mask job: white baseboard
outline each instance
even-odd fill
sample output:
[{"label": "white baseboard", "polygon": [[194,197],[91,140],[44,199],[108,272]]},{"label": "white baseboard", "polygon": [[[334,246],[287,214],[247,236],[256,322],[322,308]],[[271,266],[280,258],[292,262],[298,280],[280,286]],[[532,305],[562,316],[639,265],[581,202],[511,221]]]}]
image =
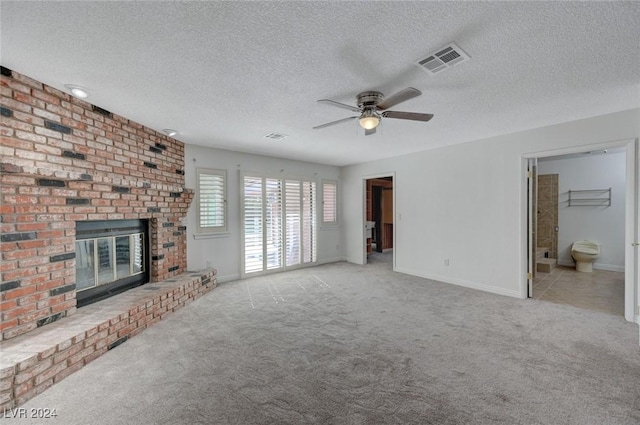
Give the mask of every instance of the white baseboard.
[{"label": "white baseboard", "polygon": [[[618,265],[613,265],[601,263],[594,263],[592,268],[599,270],[619,272],[624,272],[626,267]],[[558,260],[558,265],[575,268],[575,262],[563,260],[563,261]]]},{"label": "white baseboard", "polygon": [[443,276],[406,269],[396,268],[396,271],[402,273],[446,283],[452,284],[472,289],[480,290],[486,292],[517,298],[522,298],[519,290],[512,290],[500,288],[471,281]]},{"label": "white baseboard", "polygon": [[614,265],[598,263],[594,263],[593,267],[596,269],[600,270],[609,271],[620,272],[624,272],[626,267],[618,265]]},{"label": "white baseboard", "polygon": [[[234,274],[231,274],[223,276],[216,276],[216,282],[221,283],[232,281],[241,280],[241,275],[238,273]],[[305,267],[311,267],[315,265],[327,264],[336,262],[345,261],[345,257],[335,257],[319,260],[313,265],[308,265]],[[303,266],[299,268],[304,268]]]},{"label": "white baseboard", "polygon": [[350,263],[358,265],[363,265],[362,258],[346,257],[345,256],[344,260]]},{"label": "white baseboard", "polygon": [[346,260],[345,257],[331,257],[333,258],[329,258],[316,261],[318,265],[330,263],[345,261]]},{"label": "white baseboard", "polygon": [[220,276],[216,276],[216,279],[217,283],[222,283],[230,281],[240,280],[240,274],[229,274],[231,275]]}]

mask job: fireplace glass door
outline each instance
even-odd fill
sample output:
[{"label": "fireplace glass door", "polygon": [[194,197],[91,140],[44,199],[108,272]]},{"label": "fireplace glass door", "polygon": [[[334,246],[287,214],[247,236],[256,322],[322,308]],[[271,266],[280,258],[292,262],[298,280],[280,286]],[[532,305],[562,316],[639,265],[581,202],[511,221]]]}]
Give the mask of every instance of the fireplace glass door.
[{"label": "fireplace glass door", "polygon": [[146,231],[145,226],[136,226],[126,225],[130,220],[125,223],[102,222],[100,225],[95,222],[84,222],[78,223],[76,246],[76,287],[79,301],[85,294],[90,298],[102,298],[148,281],[148,270],[146,258]]},{"label": "fireplace glass door", "polygon": [[76,288],[79,292],[84,289],[106,284],[144,272],[143,253],[143,246],[144,234],[139,233],[125,236],[86,239],[76,242]]}]

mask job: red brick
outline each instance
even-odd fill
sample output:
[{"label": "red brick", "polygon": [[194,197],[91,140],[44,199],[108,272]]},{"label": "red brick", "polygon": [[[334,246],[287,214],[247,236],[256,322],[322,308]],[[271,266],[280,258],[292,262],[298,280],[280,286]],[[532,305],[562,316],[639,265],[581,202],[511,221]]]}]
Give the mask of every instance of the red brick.
[{"label": "red brick", "polygon": [[[21,111],[27,113],[31,113],[32,109],[30,105],[17,100],[6,98],[1,99],[4,106],[15,111],[16,110]],[[20,98],[24,98],[24,94],[23,96],[17,96]],[[15,98],[15,92],[14,95]]]},{"label": "red brick", "polygon": [[136,323],[134,323],[126,326],[119,330],[118,335],[119,339],[120,338],[129,334],[137,327]]},{"label": "red brick", "polygon": [[23,249],[25,250],[35,248],[40,248],[46,246],[46,241],[42,240],[30,240],[28,241],[21,241],[17,243],[19,249]]},{"label": "red brick", "polygon": [[14,393],[16,398],[22,396],[30,391],[34,389],[34,384],[32,380],[27,381],[15,386],[14,389]]},{"label": "red brick", "polygon": [[9,390],[13,387],[13,376],[11,376],[11,377],[3,379],[0,379],[0,392],[3,392]]},{"label": "red brick", "polygon": [[108,334],[108,330],[104,330],[100,332],[92,335],[92,336],[86,338],[83,342],[84,347],[87,347],[93,345],[98,341],[107,338]]},{"label": "red brick", "polygon": [[[77,343],[74,345],[72,345],[68,348],[54,355],[53,359],[54,363],[58,363],[64,361],[66,362],[67,359],[81,351],[83,348],[82,343]],[[71,344],[71,340],[67,340],[64,344],[59,344],[59,350],[61,349],[60,346],[65,347],[69,344]]]},{"label": "red brick", "polygon": [[77,353],[72,356],[69,357],[67,361],[68,365],[72,365],[78,362],[83,362],[84,358],[86,357],[95,351],[95,347],[94,346],[90,346],[83,349]]},{"label": "red brick", "polygon": [[12,78],[15,80],[19,81],[36,89],[41,89],[44,87],[43,83],[42,83],[31,78],[21,74],[14,71],[12,74]]},{"label": "red brick", "polygon": [[[40,99],[44,101],[48,104],[59,105],[60,101],[59,97],[37,90],[33,90],[32,95],[36,98]],[[49,105],[47,105],[47,109],[49,109]]]},{"label": "red brick", "polygon": [[4,300],[9,300],[14,299],[28,295],[33,293],[37,290],[35,286],[25,286],[27,287],[22,287],[9,290],[4,292],[3,297]]},{"label": "red brick", "polygon": [[33,330],[37,327],[36,323],[30,323],[28,324],[20,325],[7,329],[3,334],[3,339],[11,339],[29,332]]},{"label": "red brick", "polygon": [[64,302],[51,307],[51,310],[53,314],[60,312],[74,308],[76,305],[76,299],[71,299],[73,300],[66,301]]},{"label": "red brick", "polygon": [[16,80],[7,78],[2,80],[2,84],[7,87],[13,90],[28,94],[32,93],[31,92],[31,87],[27,85],[23,84]]},{"label": "red brick", "polygon": [[117,340],[118,338],[117,334],[113,333],[114,334],[109,335],[105,338],[98,340],[95,345],[96,349],[97,350],[106,347]]},{"label": "red brick", "polygon": [[11,310],[5,311],[2,312],[2,320],[7,321],[13,319],[31,312],[35,310],[36,306],[35,304],[32,304],[24,306],[18,307]]},{"label": "red brick", "polygon": [[11,320],[4,320],[1,322],[0,323],[0,332],[2,332],[6,330],[14,327],[18,325],[18,321],[17,319],[13,319]]},{"label": "red brick", "polygon": [[18,267],[18,262],[16,261],[9,262],[7,261],[2,261],[4,262],[0,262],[0,271],[3,272],[14,270]]},{"label": "red brick", "polygon": [[[49,309],[37,311],[19,317],[18,320],[19,324],[26,324],[33,323],[40,319],[44,318],[50,315]],[[36,308],[40,308],[39,305],[41,303],[36,303]]]},{"label": "red brick", "polygon": [[45,350],[40,353],[39,354],[39,360],[42,360],[52,356],[56,351],[56,346],[54,346],[50,348]]},{"label": "red brick", "polygon": [[[48,280],[41,284],[38,284],[36,289],[39,291],[47,291],[49,290],[63,285],[63,283],[64,283],[62,279],[58,279],[54,280]],[[61,263],[53,263],[56,264],[62,264],[62,266],[65,266]]]},{"label": "red brick", "polygon": [[[14,148],[26,150],[30,150],[34,148],[34,146],[32,142],[11,138],[3,137],[0,141],[0,146],[12,147]],[[15,176],[17,178],[28,179],[35,182],[35,179],[31,179],[24,177]],[[14,176],[10,176],[6,176],[7,178],[14,177]],[[8,180],[10,181],[14,179]]]},{"label": "red brick", "polygon": [[59,363],[54,365],[42,373],[35,377],[35,385],[38,386],[51,379],[56,375],[65,369],[68,366],[64,363]]},{"label": "red brick", "polygon": [[25,382],[31,379],[40,374],[46,370],[53,365],[53,359],[49,358],[39,362],[37,360],[37,356],[32,356],[36,360],[36,364],[25,371],[20,373],[16,374],[15,378],[15,382],[18,384]]},{"label": "red brick", "polygon": [[43,382],[35,388],[35,394],[37,395],[41,393],[53,385],[53,378]]},{"label": "red brick", "polygon": [[92,361],[101,356],[108,351],[108,347],[104,347],[99,349],[85,357],[84,361],[85,365]]},{"label": "red brick", "polygon": [[54,383],[56,383],[82,368],[85,365],[81,362],[75,364],[64,369],[60,372],[54,377]]}]

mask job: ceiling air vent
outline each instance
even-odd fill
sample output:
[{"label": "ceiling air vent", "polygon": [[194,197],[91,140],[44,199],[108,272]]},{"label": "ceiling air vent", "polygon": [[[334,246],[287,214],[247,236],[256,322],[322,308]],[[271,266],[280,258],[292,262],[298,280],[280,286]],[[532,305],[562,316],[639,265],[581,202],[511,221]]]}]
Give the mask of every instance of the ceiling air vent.
[{"label": "ceiling air vent", "polygon": [[416,62],[419,67],[432,75],[453,67],[460,63],[470,59],[471,58],[454,43],[451,43],[425,58]]},{"label": "ceiling air vent", "polygon": [[283,134],[273,132],[264,136],[265,138],[275,140],[282,140],[288,136]]}]

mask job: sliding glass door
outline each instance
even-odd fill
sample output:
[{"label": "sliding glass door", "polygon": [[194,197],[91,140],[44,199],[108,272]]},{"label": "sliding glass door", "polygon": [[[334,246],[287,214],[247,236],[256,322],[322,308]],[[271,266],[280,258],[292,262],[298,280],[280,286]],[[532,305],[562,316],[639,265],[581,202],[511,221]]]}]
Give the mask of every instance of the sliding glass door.
[{"label": "sliding glass door", "polygon": [[316,261],[316,182],[293,179],[282,179],[248,175],[243,175],[242,205],[243,209],[243,275],[281,270]]}]

